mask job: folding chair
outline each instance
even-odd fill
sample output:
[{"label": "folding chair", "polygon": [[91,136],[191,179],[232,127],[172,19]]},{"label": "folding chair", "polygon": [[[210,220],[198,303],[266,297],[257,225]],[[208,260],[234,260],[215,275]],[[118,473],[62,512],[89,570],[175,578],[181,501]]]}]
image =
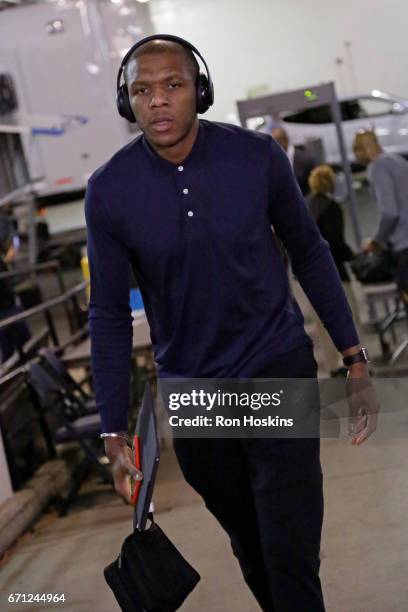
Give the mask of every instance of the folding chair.
[{"label": "folding chair", "polygon": [[63,388],[58,383],[39,363],[31,363],[27,371],[27,382],[35,408],[41,413],[52,413],[58,417],[60,425],[53,434],[55,444],[70,442],[77,442],[83,452],[83,457],[74,471],[72,482],[67,496],[62,504],[60,515],[65,514],[69,506],[89,472],[92,466],[96,467],[103,481],[112,483],[112,476],[108,467],[99,460],[98,451],[101,446],[100,436],[101,428],[100,414],[86,415],[78,415],[78,406],[76,397],[69,393]]},{"label": "folding chair", "polygon": [[78,402],[83,408],[83,415],[90,414],[94,414],[98,412],[95,399],[82,388],[83,381],[79,383],[72,377],[63,361],[60,359],[54,351],[48,348],[42,348],[38,352],[42,359],[42,363],[51,375],[61,386],[68,394],[73,395],[78,398]]}]

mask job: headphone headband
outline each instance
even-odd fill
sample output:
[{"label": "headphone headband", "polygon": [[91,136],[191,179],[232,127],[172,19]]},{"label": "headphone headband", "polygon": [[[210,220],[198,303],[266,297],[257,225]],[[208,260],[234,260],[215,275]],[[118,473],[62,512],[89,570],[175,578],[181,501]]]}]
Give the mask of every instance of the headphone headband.
[{"label": "headphone headband", "polygon": [[202,61],[206,70],[210,90],[213,91],[213,86],[211,77],[207,63],[197,48],[183,38],[174,35],[166,34],[157,34],[155,35],[151,35],[142,39],[133,45],[127,52],[123,58],[117,76],[117,91],[120,87],[120,82],[121,76],[129,58],[134,52],[137,49],[146,43],[155,40],[165,40],[179,44],[195,53]]}]

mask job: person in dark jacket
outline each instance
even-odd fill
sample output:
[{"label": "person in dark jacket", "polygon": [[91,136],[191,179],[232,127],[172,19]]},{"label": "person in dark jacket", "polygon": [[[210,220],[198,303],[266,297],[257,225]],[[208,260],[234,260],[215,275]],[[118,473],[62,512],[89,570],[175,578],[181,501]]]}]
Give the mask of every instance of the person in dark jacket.
[{"label": "person in dark jacket", "polygon": [[[344,235],[344,220],[342,208],[333,196],[335,189],[336,177],[332,168],[327,165],[320,165],[313,169],[309,177],[310,195],[307,199],[310,211],[318,227],[323,238],[328,242],[334,261],[339,273],[346,294],[353,313],[354,322],[358,330],[360,322],[357,303],[352,289],[350,275],[344,263],[354,258],[354,252],[346,242]],[[325,362],[333,376],[337,375],[343,371],[335,348],[319,318],[316,316],[317,333],[325,356]]]},{"label": "person in dark jacket", "polygon": [[335,199],[333,195],[335,188],[335,183],[336,179],[335,174],[331,167],[327,165],[320,165],[313,169],[308,179],[311,194],[308,198],[309,209],[319,228],[321,235],[328,243],[337,268],[341,277],[342,281],[349,282],[351,278],[343,262],[353,260],[354,254],[349,245],[345,242],[344,233],[344,223],[343,212],[340,205]]}]

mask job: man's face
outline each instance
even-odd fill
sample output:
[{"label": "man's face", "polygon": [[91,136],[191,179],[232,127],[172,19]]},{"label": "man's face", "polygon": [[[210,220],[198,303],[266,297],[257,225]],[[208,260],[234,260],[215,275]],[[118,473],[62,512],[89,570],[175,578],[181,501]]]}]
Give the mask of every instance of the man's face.
[{"label": "man's face", "polygon": [[365,166],[370,163],[370,159],[365,145],[362,138],[356,137],[353,142],[353,151],[357,162],[362,165]]},{"label": "man's face", "polygon": [[196,89],[194,75],[188,60],[182,52],[171,51],[160,53],[147,53],[129,61],[126,81],[128,86],[130,103],[138,124],[148,140],[154,148],[160,149],[174,146],[185,138],[191,130],[196,118]]}]

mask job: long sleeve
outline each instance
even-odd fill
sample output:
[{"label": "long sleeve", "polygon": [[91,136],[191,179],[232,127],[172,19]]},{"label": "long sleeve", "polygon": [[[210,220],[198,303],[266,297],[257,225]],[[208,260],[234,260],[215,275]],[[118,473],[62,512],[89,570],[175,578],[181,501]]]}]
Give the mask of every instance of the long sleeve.
[{"label": "long sleeve", "polygon": [[85,201],[85,213],[88,235],[88,257],[90,269],[90,287],[89,320],[91,344],[91,361],[97,406],[101,415],[103,432],[127,430],[127,417],[130,394],[132,335],[133,331],[131,311],[129,303],[130,256],[127,249],[116,234],[104,201],[95,184],[91,179],[88,184]]},{"label": "long sleeve", "polygon": [[277,144],[272,140],[272,147],[270,169],[270,191],[269,218],[276,232],[281,239],[288,252],[293,270],[306,294],[329,333],[339,352],[359,343],[357,332],[353,322],[352,315],[341,281],[327,242],[322,237],[297,184],[287,157]]},{"label": "long sleeve", "polygon": [[389,169],[384,163],[377,163],[373,169],[371,175],[371,180],[377,202],[379,209],[379,225],[374,240],[381,245],[386,246],[397,223],[399,216],[396,192],[396,186]]}]

